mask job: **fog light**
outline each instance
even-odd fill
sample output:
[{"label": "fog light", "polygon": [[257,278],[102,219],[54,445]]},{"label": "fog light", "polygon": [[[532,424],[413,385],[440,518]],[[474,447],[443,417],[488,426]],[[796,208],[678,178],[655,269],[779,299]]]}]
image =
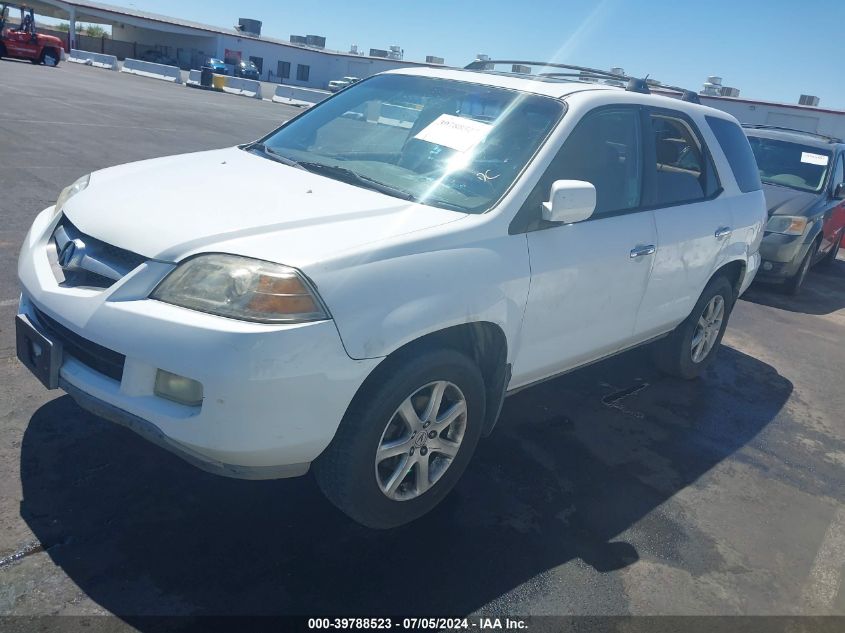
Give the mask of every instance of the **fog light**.
[{"label": "fog light", "polygon": [[773,267],[773,265],[770,261],[765,261],[762,265],[763,270],[767,271],[771,271]]},{"label": "fog light", "polygon": [[198,406],[202,403],[203,397],[203,388],[202,384],[194,380],[160,369],[158,369],[155,382],[154,393],[161,397],[184,405],[193,406]]}]

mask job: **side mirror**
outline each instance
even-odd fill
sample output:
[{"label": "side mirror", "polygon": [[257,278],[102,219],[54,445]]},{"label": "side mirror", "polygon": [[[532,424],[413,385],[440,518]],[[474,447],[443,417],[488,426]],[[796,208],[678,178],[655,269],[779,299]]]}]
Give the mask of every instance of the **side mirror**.
[{"label": "side mirror", "polygon": [[583,221],[591,217],[596,205],[596,190],[593,184],[585,181],[571,180],[557,180],[552,184],[549,201],[542,204],[542,218],[551,222],[569,224]]},{"label": "side mirror", "polygon": [[845,200],[845,182],[839,184],[835,187],[833,197],[839,200]]}]

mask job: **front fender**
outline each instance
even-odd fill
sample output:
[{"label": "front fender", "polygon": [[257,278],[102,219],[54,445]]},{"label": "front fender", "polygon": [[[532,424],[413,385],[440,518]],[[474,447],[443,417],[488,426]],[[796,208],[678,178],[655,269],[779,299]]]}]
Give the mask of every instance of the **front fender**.
[{"label": "front fender", "polygon": [[507,338],[510,357],[521,324],[530,278],[527,245],[524,235],[504,236],[430,250],[416,249],[409,252],[372,254],[365,260],[359,256],[335,263],[332,271],[317,271],[312,276],[335,321],[347,353],[354,359],[383,357],[417,338],[452,326],[479,321],[491,322],[501,327]]}]

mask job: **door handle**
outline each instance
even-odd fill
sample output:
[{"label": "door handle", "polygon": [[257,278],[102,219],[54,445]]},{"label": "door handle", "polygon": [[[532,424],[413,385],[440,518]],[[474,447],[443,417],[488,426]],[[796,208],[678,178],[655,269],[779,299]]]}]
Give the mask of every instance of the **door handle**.
[{"label": "door handle", "polygon": [[657,248],[653,245],[646,245],[644,246],[638,246],[630,251],[630,257],[632,259],[648,255],[654,254]]},{"label": "door handle", "polygon": [[729,236],[732,232],[731,227],[724,226],[718,228],[715,232],[715,237],[719,239]]}]

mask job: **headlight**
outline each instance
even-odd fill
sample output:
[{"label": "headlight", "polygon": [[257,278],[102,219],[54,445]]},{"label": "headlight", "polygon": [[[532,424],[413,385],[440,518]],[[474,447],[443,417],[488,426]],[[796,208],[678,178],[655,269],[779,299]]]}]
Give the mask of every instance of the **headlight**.
[{"label": "headlight", "polygon": [[796,216],[774,215],[769,220],[765,231],[787,235],[803,235],[807,225],[807,218],[802,216]]},{"label": "headlight", "polygon": [[211,314],[243,320],[267,323],[294,323],[328,319],[328,314],[317,294],[299,272],[289,267],[264,261],[226,254],[210,254],[195,257],[182,263],[163,280],[149,297],[160,301]]},{"label": "headlight", "polygon": [[62,190],[59,195],[55,205],[55,213],[56,215],[62,211],[64,206],[73,196],[87,188],[90,180],[90,173],[80,178],[73,183]]}]

